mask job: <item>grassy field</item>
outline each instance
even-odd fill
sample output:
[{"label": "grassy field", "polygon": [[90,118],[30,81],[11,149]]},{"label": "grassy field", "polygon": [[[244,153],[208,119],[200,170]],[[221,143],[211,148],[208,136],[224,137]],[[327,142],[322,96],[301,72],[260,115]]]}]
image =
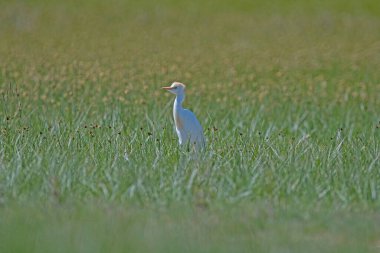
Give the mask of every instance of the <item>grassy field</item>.
[{"label": "grassy field", "polygon": [[[290,1],[170,1],[33,0],[33,1],[0,1],[0,252],[302,252],[380,252],[380,3],[374,0]],[[184,106],[194,111],[205,129],[207,149],[197,160],[178,148],[171,112],[173,97],[159,88],[174,81],[181,81],[187,85],[187,96]]]}]

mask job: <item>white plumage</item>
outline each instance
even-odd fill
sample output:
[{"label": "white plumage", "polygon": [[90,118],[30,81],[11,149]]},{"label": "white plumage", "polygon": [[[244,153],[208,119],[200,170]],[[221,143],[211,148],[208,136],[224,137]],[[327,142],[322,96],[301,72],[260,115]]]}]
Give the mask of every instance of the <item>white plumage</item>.
[{"label": "white plumage", "polygon": [[205,140],[202,127],[194,114],[190,110],[182,108],[182,103],[185,97],[185,85],[178,82],[174,82],[170,87],[161,87],[176,95],[173,107],[173,116],[175,124],[176,130],[179,140],[179,145],[187,145],[195,147],[198,150],[205,146]]}]

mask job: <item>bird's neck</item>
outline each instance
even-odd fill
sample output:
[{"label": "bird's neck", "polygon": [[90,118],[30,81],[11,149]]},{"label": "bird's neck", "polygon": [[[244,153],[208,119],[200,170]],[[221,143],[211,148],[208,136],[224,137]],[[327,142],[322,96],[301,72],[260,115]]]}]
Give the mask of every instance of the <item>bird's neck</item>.
[{"label": "bird's neck", "polygon": [[184,100],[184,94],[179,94],[181,95],[177,95],[175,100],[174,103],[174,108],[177,109],[182,109],[182,104]]}]

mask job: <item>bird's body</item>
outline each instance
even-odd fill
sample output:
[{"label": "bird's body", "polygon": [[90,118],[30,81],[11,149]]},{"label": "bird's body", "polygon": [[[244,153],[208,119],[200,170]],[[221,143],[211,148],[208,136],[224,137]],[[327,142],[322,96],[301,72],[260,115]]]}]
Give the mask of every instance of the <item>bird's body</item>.
[{"label": "bird's body", "polygon": [[179,139],[179,143],[181,146],[186,145],[192,146],[199,150],[205,146],[205,141],[202,127],[194,114],[190,110],[182,108],[182,102],[184,101],[185,93],[184,94],[185,86],[181,83],[175,82],[169,87],[162,87],[176,95],[173,107],[173,116],[175,124],[176,131]]}]

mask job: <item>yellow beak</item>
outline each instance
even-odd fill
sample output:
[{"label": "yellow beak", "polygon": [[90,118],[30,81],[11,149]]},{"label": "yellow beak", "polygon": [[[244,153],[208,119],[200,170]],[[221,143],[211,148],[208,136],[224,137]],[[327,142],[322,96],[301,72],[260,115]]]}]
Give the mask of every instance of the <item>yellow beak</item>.
[{"label": "yellow beak", "polygon": [[167,87],[162,87],[162,89],[169,90],[173,89],[173,87],[169,87],[171,86]]}]

